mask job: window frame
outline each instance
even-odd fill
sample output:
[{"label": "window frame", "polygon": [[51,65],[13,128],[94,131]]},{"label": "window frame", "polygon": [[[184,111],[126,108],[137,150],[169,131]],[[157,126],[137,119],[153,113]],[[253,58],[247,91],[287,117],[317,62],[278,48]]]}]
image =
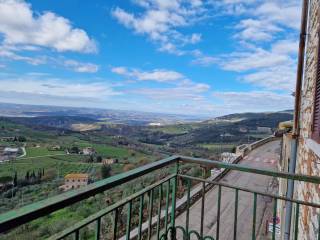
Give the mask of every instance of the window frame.
[{"label": "window frame", "polygon": [[[317,106],[317,97],[319,102],[320,102],[320,55],[320,27],[319,25],[317,32],[317,41],[315,61],[316,61],[316,66],[315,81],[314,86],[315,86],[314,90],[313,103],[314,103],[313,110],[312,122],[311,137],[313,140],[320,144],[320,103]],[[319,116],[318,117],[318,124],[317,122],[318,129],[315,129],[315,122],[316,112]]]}]

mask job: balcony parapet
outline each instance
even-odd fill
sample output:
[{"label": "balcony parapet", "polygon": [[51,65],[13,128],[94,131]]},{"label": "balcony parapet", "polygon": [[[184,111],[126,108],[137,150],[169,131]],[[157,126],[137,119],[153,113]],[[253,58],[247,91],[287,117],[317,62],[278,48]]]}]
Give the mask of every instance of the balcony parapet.
[{"label": "balcony parapet", "polygon": [[[169,233],[174,238],[176,231],[182,231],[184,235],[193,234],[201,236],[201,239],[205,239],[202,232],[196,233],[187,227],[175,226],[174,220],[176,215],[177,205],[176,199],[177,191],[178,179],[182,179],[188,183],[187,190],[186,211],[191,207],[191,186],[190,181],[200,182],[204,189],[201,198],[205,198],[205,190],[207,186],[218,186],[220,190],[223,188],[228,188],[235,191],[237,204],[237,196],[239,192],[246,192],[252,194],[256,202],[257,196],[267,196],[274,200],[275,210],[277,206],[279,200],[292,202],[298,206],[306,206],[316,208],[320,208],[319,203],[306,202],[295,199],[290,199],[274,194],[270,194],[241,187],[235,186],[218,181],[189,176],[179,172],[184,164],[198,165],[213,168],[218,168],[262,175],[285,179],[289,179],[311,183],[320,184],[320,177],[294,174],[258,168],[242,164],[228,163],[205,159],[182,156],[173,156],[168,158],[154,162],[138,168],[91,184],[84,188],[73,190],[39,202],[0,215],[0,232],[4,233],[9,230],[38,218],[42,217],[61,209],[117,186],[131,181],[137,178],[169,166],[175,167],[174,173],[136,193],[96,213],[58,234],[51,237],[50,239],[61,239],[72,234],[79,240],[79,230],[94,222],[97,227],[96,239],[99,239],[101,228],[101,218],[108,214],[113,214],[117,218],[118,208],[126,206],[128,210],[127,215],[127,220],[126,239],[130,239],[132,206],[133,201],[138,201],[142,202],[144,195],[148,194],[149,201],[148,206],[149,212],[148,229],[150,229],[152,225],[153,216],[159,217],[152,212],[153,206],[153,193],[159,190],[161,193],[164,186],[168,186],[166,193],[159,195],[165,198],[164,216],[165,220],[164,227],[165,231],[160,234],[161,224],[156,220],[158,239],[165,239],[163,234]],[[141,209],[139,209],[139,216],[138,237],[142,235],[143,214]],[[159,209],[163,208],[161,200],[159,203]],[[153,230],[148,230],[148,235],[149,237]],[[276,222],[272,225],[275,229]],[[235,204],[235,214],[237,208]],[[210,235],[208,239],[213,239]],[[174,209],[174,211],[169,210]]]}]

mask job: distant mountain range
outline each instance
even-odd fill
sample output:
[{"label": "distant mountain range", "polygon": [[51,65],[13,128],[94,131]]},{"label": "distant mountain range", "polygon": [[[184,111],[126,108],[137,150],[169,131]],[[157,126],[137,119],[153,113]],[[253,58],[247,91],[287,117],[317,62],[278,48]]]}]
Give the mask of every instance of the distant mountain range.
[{"label": "distant mountain range", "polygon": [[131,126],[166,125],[192,125],[197,126],[196,129],[210,129],[227,125],[229,129],[231,124],[234,126],[241,126],[254,127],[261,126],[275,128],[279,122],[289,120],[293,118],[293,110],[286,110],[278,112],[244,113],[239,113],[231,114],[207,120],[183,115],[165,114],[150,113],[131,111],[96,109],[63,107],[47,106],[41,106],[14,104],[0,103],[0,116],[10,119],[17,123],[36,126],[55,128],[59,128],[75,130],[74,126],[81,129],[82,124],[84,128],[97,128],[92,124],[98,124],[98,126],[112,124],[123,124]]},{"label": "distant mountain range", "polygon": [[[227,115],[207,120],[187,118],[185,116],[147,113],[94,109],[35,106],[10,104],[0,104],[0,121],[13,123],[25,126],[35,130],[59,132],[59,134],[74,133],[88,134],[90,132],[93,134],[101,134],[105,136],[121,136],[131,140],[149,144],[164,145],[176,148],[194,146],[198,144],[215,143],[232,143],[236,145],[250,141],[254,141],[270,135],[275,130],[280,122],[291,120],[293,119],[293,110],[288,110],[277,112],[247,113],[239,113]],[[159,125],[150,123],[161,123]]]},{"label": "distant mountain range", "polygon": [[99,120],[114,123],[119,123],[131,125],[147,125],[151,123],[160,123],[161,125],[166,124],[173,124],[178,123],[200,121],[205,119],[197,117],[183,115],[173,114],[168,114],[154,113],[133,111],[90,108],[80,108],[72,107],[52,106],[30,105],[18,104],[4,103],[0,103],[0,116],[7,117],[23,117],[27,118],[34,117],[78,117],[90,119],[95,121]]},{"label": "distant mountain range", "polygon": [[266,128],[270,129],[270,131],[274,131],[278,126],[280,122],[291,120],[293,119],[293,111],[289,110],[278,112],[252,113],[246,113],[232,114],[193,124],[193,127],[189,127],[191,130],[186,133],[175,137],[174,142],[177,144],[187,144],[201,142],[210,142],[220,140],[218,141],[229,142],[231,141],[236,142],[240,142],[248,136],[252,138],[260,138],[258,131],[259,127]]},{"label": "distant mountain range", "polygon": [[283,110],[285,111],[271,112],[262,112],[254,113],[250,112],[244,113],[239,113],[231,114],[215,118],[221,120],[227,120],[244,119],[258,118],[262,118],[266,117],[271,116],[274,114],[283,114],[288,115],[286,114],[293,115],[293,110]]}]

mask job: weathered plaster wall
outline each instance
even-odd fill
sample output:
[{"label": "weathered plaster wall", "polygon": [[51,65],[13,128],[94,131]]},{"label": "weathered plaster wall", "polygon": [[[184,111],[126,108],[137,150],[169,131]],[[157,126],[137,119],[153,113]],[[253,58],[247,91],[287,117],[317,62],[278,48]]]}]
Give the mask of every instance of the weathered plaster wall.
[{"label": "weathered plaster wall", "polygon": [[[301,174],[313,175],[320,176],[320,145],[311,139],[311,135],[314,101],[314,95],[316,83],[316,70],[318,46],[319,38],[318,34],[320,15],[319,17],[320,7],[320,0],[310,0],[310,7],[308,27],[308,32],[306,58],[305,73],[303,85],[300,118],[300,127],[301,127],[298,145],[298,151],[296,173]],[[299,239],[313,240],[317,239],[319,224],[319,211],[308,207],[301,206],[300,209],[299,234]],[[295,183],[295,198],[311,202],[320,203],[320,187],[314,184],[304,183]]]}]

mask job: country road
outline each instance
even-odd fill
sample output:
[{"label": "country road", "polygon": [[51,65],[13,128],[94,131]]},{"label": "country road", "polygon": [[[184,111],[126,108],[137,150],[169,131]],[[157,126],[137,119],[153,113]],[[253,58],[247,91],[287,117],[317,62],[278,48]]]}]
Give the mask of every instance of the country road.
[{"label": "country road", "polygon": [[[230,171],[221,181],[221,182],[256,190],[270,193],[276,189],[276,185],[271,177],[264,176],[236,171]],[[249,153],[239,164],[245,164],[254,167],[275,170],[279,159],[280,145],[280,141],[273,141],[258,148]],[[234,220],[235,190],[222,188],[220,222],[220,240],[229,240],[233,239]],[[237,240],[246,240],[251,239],[252,221],[253,194],[249,193],[239,192],[239,199],[237,225]],[[215,187],[207,193],[206,192],[204,214],[205,212],[203,233],[204,231],[204,236],[211,236],[215,238],[216,234],[217,204],[218,188]],[[270,217],[272,210],[271,200],[265,197],[258,196],[257,207],[257,213],[256,230],[257,239],[268,239],[263,236],[266,217]],[[201,212],[201,199],[190,208],[190,219],[189,230],[195,230],[200,232]],[[176,225],[185,226],[186,213],[182,213],[176,220]],[[180,233],[177,239],[183,239]]]}]

